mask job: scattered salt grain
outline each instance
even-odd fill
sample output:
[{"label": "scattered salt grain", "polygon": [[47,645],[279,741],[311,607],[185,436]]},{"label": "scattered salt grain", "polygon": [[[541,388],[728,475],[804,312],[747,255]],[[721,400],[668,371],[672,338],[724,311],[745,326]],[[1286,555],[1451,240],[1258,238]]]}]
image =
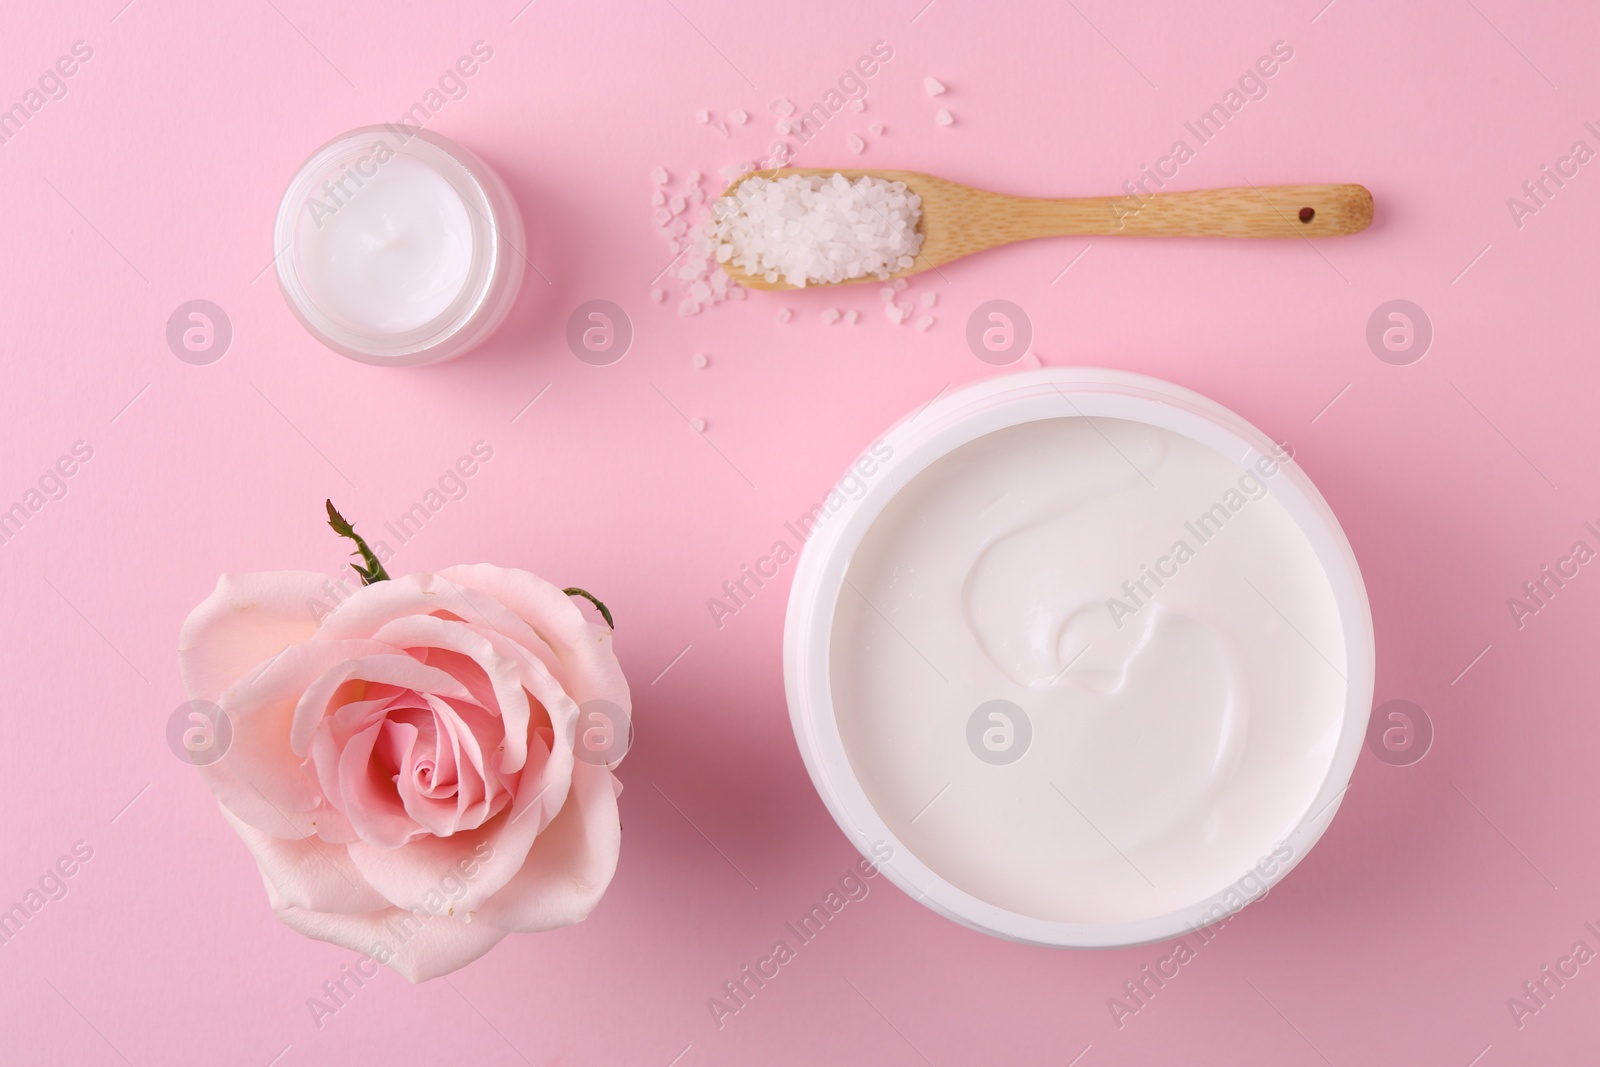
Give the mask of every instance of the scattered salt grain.
[{"label": "scattered salt grain", "polygon": [[689,171],[685,180],[687,185],[692,186],[698,185],[702,176],[699,171]]},{"label": "scattered salt grain", "polygon": [[937,293],[932,291],[923,292],[920,299],[923,306],[929,308],[934,307],[937,301]]},{"label": "scattered salt grain", "polygon": [[821,316],[824,323],[828,325],[832,325],[838,321],[840,317],[840,313],[838,309],[830,308],[823,311]]},{"label": "scattered salt grain", "polygon": [[916,320],[915,326],[920,331],[926,331],[933,325],[935,320],[932,316],[923,316]]},{"label": "scattered salt grain", "polygon": [[692,299],[686,299],[680,303],[678,310],[681,316],[692,316],[699,313],[701,306],[698,302]]},{"label": "scattered salt grain", "polygon": [[[896,292],[903,291],[908,287],[908,282],[903,278],[897,278],[892,283],[892,287]],[[911,264],[901,264],[908,267]]]},{"label": "scattered salt grain", "polygon": [[714,200],[705,232],[714,253],[721,255],[718,245],[732,246],[726,260],[747,273],[799,287],[875,276],[883,280],[918,253],[923,239],[917,230],[921,214],[921,199],[902,183],[866,176],[851,181],[837,172],[832,177],[791,175],[773,181],[757,176],[745,179],[731,194]]},{"label": "scattered salt grain", "polygon": [[891,322],[899,324],[904,320],[907,313],[906,310],[893,303],[886,303],[884,306],[885,313]]},{"label": "scattered salt grain", "polygon": [[732,122],[737,125],[743,125],[747,122],[749,117],[747,112],[741,109],[736,109],[729,113],[729,117]]},{"label": "scattered salt grain", "polygon": [[786,117],[793,114],[797,107],[786,97],[780,97],[769,103],[769,110],[778,115]]},{"label": "scattered salt grain", "polygon": [[896,289],[893,286],[887,285],[880,289],[880,296],[883,301],[890,302],[894,301]]},{"label": "scattered salt grain", "polygon": [[847,145],[852,153],[859,154],[865,149],[865,143],[859,135],[852,133],[847,137]]},{"label": "scattered salt grain", "polygon": [[865,111],[865,102],[863,98],[858,98],[851,100],[850,107],[855,111],[859,113]]},{"label": "scattered salt grain", "polygon": [[789,322],[792,317],[792,313],[790,309],[786,307],[780,309],[777,315],[777,322],[781,324],[785,324]]},{"label": "scattered salt grain", "polygon": [[704,419],[697,417],[690,419],[690,424],[693,430],[697,433],[704,433],[706,429],[706,423]]},{"label": "scattered salt grain", "polygon": [[859,315],[855,309],[846,310],[844,317],[845,322],[852,325],[858,321]]},{"label": "scattered salt grain", "polygon": [[775,124],[775,132],[782,136],[788,135],[791,131],[791,125],[787,119],[779,119]]},{"label": "scattered salt grain", "polygon": [[666,204],[666,194],[662,189],[658,188],[652,194],[651,201],[653,205],[660,206]]},{"label": "scattered salt grain", "polygon": [[681,214],[685,207],[685,200],[683,196],[679,195],[671,196],[667,206],[672,215],[676,215]]},{"label": "scattered salt grain", "polygon": [[667,208],[663,207],[652,213],[651,219],[652,223],[659,227],[664,227],[671,221],[671,214]]},{"label": "scattered salt grain", "polygon": [[692,358],[693,366],[699,369],[705,369],[708,365],[709,361],[707,356],[702,353],[695,353]]},{"label": "scattered salt grain", "polygon": [[936,96],[945,92],[945,86],[932,76],[925,77],[924,88],[929,96]]},{"label": "scattered salt grain", "polygon": [[651,289],[650,297],[653,302],[659,304],[664,302],[666,298],[666,294],[664,290],[659,288]]},{"label": "scattered salt grain", "polygon": [[935,115],[935,122],[940,125],[947,126],[953,124],[954,119],[950,112],[946,109],[942,109]]},{"label": "scattered salt grain", "polygon": [[879,123],[874,123],[869,126],[870,132],[876,136],[883,136],[885,132],[885,128],[883,124]]},{"label": "scattered salt grain", "polygon": [[652,178],[657,185],[665,185],[669,179],[669,172],[663,167],[657,167],[652,172]]},{"label": "scattered salt grain", "polygon": [[709,110],[699,110],[696,115],[697,121],[701,124],[709,124],[711,117]]}]

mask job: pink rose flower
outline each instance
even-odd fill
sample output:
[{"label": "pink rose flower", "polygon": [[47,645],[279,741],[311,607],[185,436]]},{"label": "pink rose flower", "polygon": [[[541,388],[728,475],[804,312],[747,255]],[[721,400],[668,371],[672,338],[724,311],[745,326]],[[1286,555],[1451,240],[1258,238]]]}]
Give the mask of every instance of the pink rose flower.
[{"label": "pink rose flower", "polygon": [[295,931],[371,956],[415,983],[450,972],[481,956],[510,931],[544,931],[583,920],[614,876],[620,841],[616,780],[604,761],[574,758],[580,705],[601,700],[629,715],[630,695],[606,626],[589,622],[564,591],[524,571],[472,564],[364,585],[318,620],[327,577],[302,571],[225,575],[182,626],[178,655],[189,699],[214,703],[226,712],[233,736],[224,757],[199,769],[227,819],[255,856],[273,909]]}]

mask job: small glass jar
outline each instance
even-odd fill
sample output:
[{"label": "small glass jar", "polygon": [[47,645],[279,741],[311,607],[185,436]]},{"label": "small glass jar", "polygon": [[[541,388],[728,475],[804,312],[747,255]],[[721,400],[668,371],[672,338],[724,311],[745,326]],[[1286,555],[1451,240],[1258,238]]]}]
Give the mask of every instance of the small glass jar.
[{"label": "small glass jar", "polygon": [[313,336],[341,355],[376,366],[410,366],[443,361],[465,353],[489,337],[507,315],[521,286],[525,263],[523,222],[502,180],[477,156],[437,133],[401,125],[367,126],[337,137],[314,152],[290,182],[277,214],[274,235],[278,281],[291,310]]}]

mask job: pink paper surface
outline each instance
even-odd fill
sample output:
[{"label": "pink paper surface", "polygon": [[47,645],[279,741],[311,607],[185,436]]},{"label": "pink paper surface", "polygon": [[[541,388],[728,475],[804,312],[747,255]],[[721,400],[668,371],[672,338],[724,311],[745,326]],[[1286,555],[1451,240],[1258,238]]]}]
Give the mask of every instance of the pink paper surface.
[{"label": "pink paper surface", "polygon": [[[19,903],[78,842],[93,855],[0,949],[0,1062],[23,1064],[1141,1064],[1554,1064],[1592,1061],[1600,1031],[1600,962],[1566,963],[1578,941],[1600,952],[1596,687],[1600,565],[1585,565],[1520,625],[1506,603],[1600,525],[1593,314],[1600,164],[1573,159],[1575,141],[1600,151],[1597,11],[1575,3],[1076,4],[639,2],[351,3],[100,0],[12,7],[0,35],[0,107],[19,101],[81,40],[93,54],[0,145],[4,388],[0,390],[0,509],[20,501],[80,441],[93,453],[0,549],[5,788],[0,789],[0,909]],[[1012,945],[948,923],[879,879],[720,1027],[707,1007],[856,861],[808,782],[790,733],[779,656],[789,567],[718,627],[706,601],[773,546],[881,429],[946,388],[999,372],[966,346],[966,317],[989,299],[1012,300],[1031,318],[1037,361],[1139,370],[1203,391],[1290,444],[1342,520],[1369,583],[1378,639],[1377,701],[1412,700],[1436,732],[1425,759],[1397,767],[1364,752],[1338,818],[1316,851],[1127,1014],[1111,1007],[1172,945],[1078,953]],[[174,653],[178,624],[224,571],[343,568],[346,547],[321,524],[324,496],[378,537],[479,440],[494,457],[394,555],[396,572],[488,560],[594,590],[610,604],[635,697],[638,743],[622,769],[623,857],[609,896],[581,927],[509,939],[461,973],[414,988],[386,970],[318,1021],[309,1006],[356,956],[297,936],[270,913],[253,862],[163,734],[181,694]],[[1369,233],[1318,242],[1051,240],[985,254],[914,282],[939,300],[927,333],[886,321],[876,287],[751,298],[686,319],[648,295],[672,256],[649,224],[652,167],[705,171],[766,154],[778,95],[810,106],[880,40],[892,47],[858,114],[846,109],[799,151],[798,164],[916,168],[1001,191],[1040,195],[1114,195],[1183,139],[1193,151],[1168,188],[1359,180],[1378,203]],[[531,270],[509,323],[483,351],[439,368],[391,372],[337,358],[299,328],[274,286],[270,229],[279,194],[304,156],[345,128],[398,119],[480,40],[494,55],[428,122],[498,167],[525,212]],[[588,366],[567,350],[567,316],[595,298],[624,307],[636,337],[619,363]],[[233,341],[216,363],[191,366],[168,350],[167,317],[196,298],[225,310]],[[1425,357],[1399,367],[1368,348],[1368,317],[1396,298],[1422,307],[1434,333]],[[1293,54],[1207,143],[1186,130],[1281,40]],[[695,112],[751,114],[726,137]],[[860,310],[859,325],[823,325],[827,307]]]}]

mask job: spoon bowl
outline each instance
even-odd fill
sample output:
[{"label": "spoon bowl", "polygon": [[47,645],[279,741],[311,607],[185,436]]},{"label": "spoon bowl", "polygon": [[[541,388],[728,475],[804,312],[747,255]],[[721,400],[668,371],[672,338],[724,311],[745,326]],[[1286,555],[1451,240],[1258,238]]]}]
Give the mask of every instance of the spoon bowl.
[{"label": "spoon bowl", "polygon": [[[1358,184],[1252,186],[1108,197],[1054,199],[1021,197],[985,191],[923,173],[895,170],[783,168],[762,175],[774,179],[794,175],[825,178],[837,173],[852,181],[865,176],[903,183],[922,200],[919,228],[924,240],[912,266],[890,273],[891,279],[933,270],[955,259],[1006,244],[1045,237],[1070,236],[1310,238],[1355,234],[1370,225],[1374,208],[1370,192]],[[797,288],[781,278],[770,283],[764,276],[750,274],[730,261],[722,265],[731,280],[752,289],[781,290]],[[876,275],[867,276],[830,284],[882,283]],[[749,175],[735,181],[721,194],[726,199]]]}]

